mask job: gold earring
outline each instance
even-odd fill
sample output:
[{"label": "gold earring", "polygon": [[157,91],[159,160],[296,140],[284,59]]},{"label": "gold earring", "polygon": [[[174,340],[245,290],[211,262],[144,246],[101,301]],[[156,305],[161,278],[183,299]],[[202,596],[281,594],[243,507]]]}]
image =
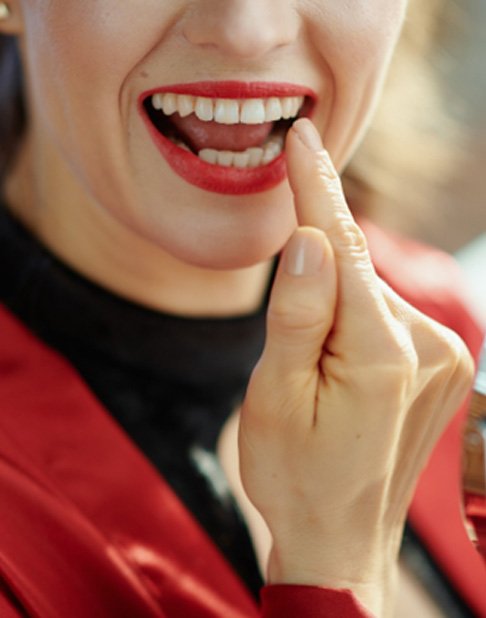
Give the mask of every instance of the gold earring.
[{"label": "gold earring", "polygon": [[0,2],[0,20],[7,20],[10,15],[10,10],[8,4],[5,2]]}]

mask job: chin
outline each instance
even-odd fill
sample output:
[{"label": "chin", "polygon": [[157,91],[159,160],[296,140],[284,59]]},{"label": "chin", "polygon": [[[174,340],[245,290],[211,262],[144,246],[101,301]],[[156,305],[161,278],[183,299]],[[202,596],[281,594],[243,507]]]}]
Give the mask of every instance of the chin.
[{"label": "chin", "polygon": [[188,246],[173,247],[171,252],[174,257],[186,263],[199,268],[214,270],[234,270],[248,268],[271,259],[281,251],[295,228],[295,224],[277,234],[267,235],[258,235],[247,237],[240,234],[229,235],[223,238],[216,238],[204,240],[200,239]]},{"label": "chin", "polygon": [[[292,196],[287,183],[282,183],[274,189],[251,196],[223,196],[187,187],[171,187],[168,182],[165,186],[165,205],[162,209],[160,200],[152,197],[161,193],[157,188],[145,186],[134,202],[135,206],[130,210],[125,222],[139,237],[143,237],[174,259],[195,267],[214,270],[231,270],[250,267],[270,259],[280,252],[297,226]],[[146,208],[140,207],[143,202]]]},{"label": "chin", "polygon": [[216,270],[233,270],[247,268],[271,259],[280,252],[295,229],[296,222],[293,210],[286,217],[280,216],[278,222],[263,218],[259,221],[243,225],[241,221],[236,222],[229,219],[220,225],[204,226],[190,225],[181,233],[174,233],[157,238],[152,234],[152,240],[175,259],[197,268]]}]

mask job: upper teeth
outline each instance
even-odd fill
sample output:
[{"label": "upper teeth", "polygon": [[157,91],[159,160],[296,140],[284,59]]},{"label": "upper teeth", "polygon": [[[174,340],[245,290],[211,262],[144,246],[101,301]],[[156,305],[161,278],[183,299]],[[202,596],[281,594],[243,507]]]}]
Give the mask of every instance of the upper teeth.
[{"label": "upper teeth", "polygon": [[157,110],[162,110],[167,116],[177,112],[182,118],[194,113],[201,121],[215,121],[222,124],[258,124],[296,117],[304,102],[304,96],[242,99],[213,99],[205,97],[197,97],[189,95],[179,95],[172,93],[157,93],[152,96],[152,106]]}]

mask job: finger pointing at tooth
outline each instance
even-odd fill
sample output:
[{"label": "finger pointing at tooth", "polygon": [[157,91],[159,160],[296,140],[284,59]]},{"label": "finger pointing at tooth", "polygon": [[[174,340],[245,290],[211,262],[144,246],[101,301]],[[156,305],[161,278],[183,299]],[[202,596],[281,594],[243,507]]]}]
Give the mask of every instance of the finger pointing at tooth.
[{"label": "finger pointing at tooth", "polygon": [[[368,347],[366,332],[370,328],[364,329],[362,316],[366,315],[377,320],[378,325],[387,313],[387,307],[382,295],[380,283],[373,266],[368,251],[365,236],[357,224],[347,204],[339,177],[315,127],[308,119],[301,119],[294,124],[287,137],[287,155],[289,180],[293,191],[297,218],[300,225],[313,226],[323,231],[331,246],[336,260],[336,267],[339,279],[339,312],[337,316],[337,327],[346,339],[346,345],[352,345],[358,351],[360,341],[364,344],[364,349]],[[381,333],[374,333],[378,338]]]},{"label": "finger pointing at tooth", "polygon": [[299,119],[288,133],[286,150],[288,171],[299,226],[284,249],[269,304],[267,336],[263,354],[253,373],[242,408],[239,437],[241,473],[246,492],[268,524],[274,542],[267,573],[271,583],[302,583],[352,589],[375,615],[385,615],[386,595],[391,583],[407,509],[417,479],[438,436],[465,395],[470,382],[471,364],[465,348],[450,332],[411,307],[383,286],[373,267],[363,234],[349,211],[338,176],[311,122]]}]

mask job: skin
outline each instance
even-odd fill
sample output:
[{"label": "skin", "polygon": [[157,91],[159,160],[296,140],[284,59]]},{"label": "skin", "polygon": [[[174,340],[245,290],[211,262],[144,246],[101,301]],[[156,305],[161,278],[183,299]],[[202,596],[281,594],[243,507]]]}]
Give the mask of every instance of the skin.
[{"label": "skin", "polygon": [[[381,282],[372,267],[364,238],[347,207],[337,174],[353,151],[372,111],[404,15],[403,0],[194,0],[142,1],[13,0],[11,18],[0,27],[19,36],[29,91],[29,131],[6,188],[10,206],[52,251],[88,277],[140,304],[186,314],[225,315],[249,311],[260,302],[271,256],[283,248],[283,256],[272,293],[265,350],[253,374],[241,414],[239,440],[241,477],[247,494],[272,533],[272,548],[268,565],[268,581],[312,584],[351,588],[370,610],[387,616],[400,535],[415,481],[441,430],[466,393],[472,378],[472,363],[459,337],[414,310]],[[319,95],[314,119],[317,134],[308,121],[298,121],[287,137],[289,182],[260,195],[230,198],[202,191],[177,178],[155,149],[135,108],[139,93],[152,87],[204,79],[291,81],[312,87]]]},{"label": "skin", "polygon": [[[9,199],[48,246],[70,264],[100,283],[149,306],[187,313],[235,313],[247,310],[245,298],[257,304],[268,271],[261,265],[282,247],[297,224],[288,182],[266,193],[242,198],[207,193],[189,185],[173,173],[152,144],[135,106],[140,92],[165,84],[202,80],[289,81],[312,87],[320,98],[313,118],[339,168],[343,166],[367,122],[403,18],[405,0],[332,1],[230,0],[168,1],[152,0],[123,2],[108,0],[87,3],[74,0],[15,0],[12,4],[14,15],[7,27],[20,34],[29,87],[31,130],[23,170],[12,180]],[[208,293],[193,294],[209,287],[216,302],[207,307]],[[24,186],[34,186],[30,196],[19,195]]]}]

